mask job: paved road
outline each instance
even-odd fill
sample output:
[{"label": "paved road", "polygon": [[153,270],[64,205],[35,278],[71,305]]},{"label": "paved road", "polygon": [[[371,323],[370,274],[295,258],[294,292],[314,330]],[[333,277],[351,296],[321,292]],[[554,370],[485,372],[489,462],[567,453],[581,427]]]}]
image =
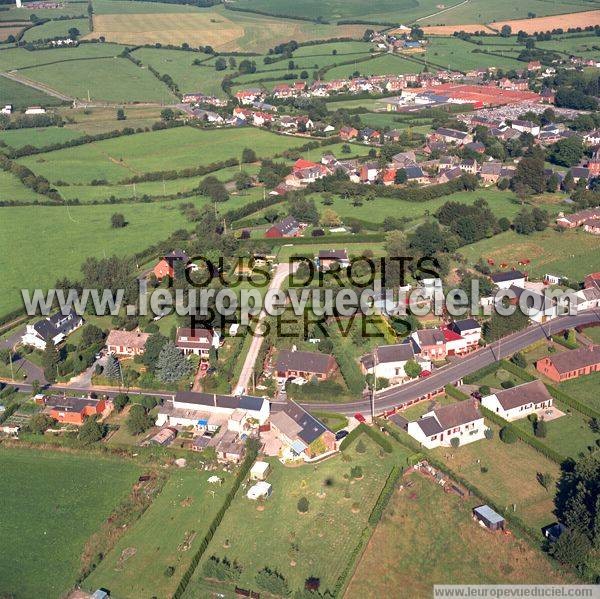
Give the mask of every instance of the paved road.
[{"label": "paved road", "polygon": [[[392,409],[418,397],[422,397],[447,385],[458,381],[467,375],[503,358],[507,357],[539,340],[563,330],[600,321],[600,310],[590,310],[577,315],[561,317],[543,326],[536,324],[477,351],[445,367],[441,368],[425,379],[420,379],[397,388],[384,391],[375,396],[375,412],[379,413]],[[306,404],[304,407],[326,411],[333,411],[349,415],[359,412],[370,415],[371,407],[369,397],[359,401],[345,404],[317,403]]]},{"label": "paved road", "polygon": [[[577,315],[561,317],[543,326],[534,325],[479,350],[446,367],[441,368],[428,377],[379,394],[375,398],[375,410],[378,414],[391,409],[411,400],[442,388],[446,385],[456,382],[465,376],[525,348],[535,342],[564,330],[593,323],[600,322],[600,309],[583,312]],[[370,414],[370,400],[364,399],[359,401],[345,404],[319,403],[303,404],[304,408],[335,412],[351,415],[357,412]],[[89,392],[104,393],[111,397],[120,392],[116,390],[108,391],[100,387],[68,387],[64,385],[53,385],[48,389],[84,394]],[[173,393],[165,391],[146,391],[128,390],[128,395],[136,394],[172,398]],[[249,364],[248,381],[263,337],[254,337],[260,340],[257,344],[256,353],[251,361],[248,354],[244,368]],[[31,391],[32,387],[30,383],[17,383],[16,386],[23,391]],[[274,411],[279,408],[278,402],[272,402]]]},{"label": "paved road", "polygon": [[0,348],[7,348],[16,352],[13,361],[13,371],[15,376],[18,377],[25,373],[27,380],[31,382],[37,380],[43,385],[47,382],[44,376],[43,369],[38,366],[31,361],[21,355],[17,346],[21,339],[26,329],[22,328],[5,339],[0,340]]},{"label": "paved road", "polygon": [[[251,346],[245,358],[244,364],[237,384],[234,391],[237,394],[246,392],[254,369],[256,360],[263,342],[263,335],[255,335],[252,340]],[[292,264],[285,262],[277,265],[274,275],[267,292],[272,292],[281,288],[288,277],[297,270],[298,265],[297,261]],[[257,324],[254,330],[259,330],[260,326],[267,314],[264,308],[259,315]],[[267,296],[266,308],[270,309],[272,307],[270,299]]]}]

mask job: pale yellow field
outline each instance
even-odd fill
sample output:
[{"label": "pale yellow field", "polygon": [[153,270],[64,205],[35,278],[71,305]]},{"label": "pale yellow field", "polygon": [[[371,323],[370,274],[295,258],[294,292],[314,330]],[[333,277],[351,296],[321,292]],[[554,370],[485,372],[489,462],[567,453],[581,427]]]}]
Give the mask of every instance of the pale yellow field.
[{"label": "pale yellow field", "polygon": [[584,27],[596,25],[600,25],[600,10],[589,11],[526,19],[493,22],[492,27],[499,30],[505,24],[509,25],[514,33],[521,30],[527,33],[545,32],[558,28],[565,30],[569,28]]},{"label": "pale yellow field", "polygon": [[457,31],[463,31],[467,33],[475,33],[481,31],[485,31],[488,33],[494,33],[488,26],[481,24],[464,24],[462,25],[449,25],[429,26],[423,27],[424,35],[441,35],[448,36]]},{"label": "pale yellow field", "polygon": [[155,43],[180,45],[186,41],[190,46],[209,45],[218,48],[234,41],[244,35],[244,28],[234,23],[222,15],[216,13],[209,12],[200,14],[190,13],[116,14],[94,16],[94,32],[87,35],[86,38],[97,38],[103,35],[107,41],[132,45],[148,43]]},{"label": "pale yellow field", "polygon": [[246,51],[263,52],[276,45],[293,39],[299,41],[340,37],[362,38],[366,25],[338,25],[320,24],[301,21],[268,17],[239,12],[231,13],[231,19],[224,9],[217,8],[206,12],[195,13],[110,14],[94,16],[94,32],[87,35],[83,39],[96,39],[102,36],[108,41],[129,45],[162,43],[167,44],[180,45],[185,42],[194,47],[201,45],[209,45],[218,50],[225,51]]}]

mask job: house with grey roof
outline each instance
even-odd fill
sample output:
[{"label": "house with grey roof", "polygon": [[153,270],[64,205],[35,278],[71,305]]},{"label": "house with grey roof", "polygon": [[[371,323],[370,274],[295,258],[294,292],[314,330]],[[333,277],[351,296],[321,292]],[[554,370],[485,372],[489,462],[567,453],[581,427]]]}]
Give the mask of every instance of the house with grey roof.
[{"label": "house with grey roof", "polygon": [[24,345],[32,346],[43,351],[49,341],[56,345],[63,341],[67,336],[78,328],[83,325],[83,318],[71,310],[67,315],[60,312],[31,324],[27,324],[25,332],[21,339]]},{"label": "house with grey roof", "polygon": [[452,439],[457,439],[460,446],[485,438],[485,428],[484,421],[475,399],[470,399],[459,402],[442,406],[424,414],[419,420],[407,423],[407,433],[429,450],[441,446],[447,447],[452,446]]},{"label": "house with grey roof", "polygon": [[482,398],[481,405],[508,421],[512,421],[524,418],[532,413],[552,406],[553,399],[543,382],[539,380],[535,380],[520,385],[491,394]]},{"label": "house with grey roof", "polygon": [[383,345],[376,348],[371,352],[362,356],[360,361],[362,370],[365,374],[375,374],[377,378],[381,378],[388,379],[392,385],[406,382],[410,379],[405,371],[406,363],[411,360],[417,361],[423,370],[431,371],[431,364],[429,360],[415,355],[412,344],[400,343],[402,344]]}]

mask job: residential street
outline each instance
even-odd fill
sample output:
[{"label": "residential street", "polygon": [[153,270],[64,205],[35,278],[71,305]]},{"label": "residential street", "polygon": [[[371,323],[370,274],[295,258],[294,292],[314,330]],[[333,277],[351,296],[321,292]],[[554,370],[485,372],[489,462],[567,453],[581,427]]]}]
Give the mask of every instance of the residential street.
[{"label": "residential street", "polygon": [[[260,335],[255,335],[252,340],[251,346],[245,358],[244,364],[237,384],[233,393],[240,394],[246,392],[254,369],[257,357],[263,342],[263,337]],[[297,261],[292,264],[286,262],[277,265],[274,275],[268,290],[271,292],[280,289],[282,285],[290,274],[296,271],[298,265]],[[255,330],[259,330],[259,326],[263,321],[267,314],[264,308],[259,315],[257,324]],[[265,307],[271,308],[271,304]]]}]

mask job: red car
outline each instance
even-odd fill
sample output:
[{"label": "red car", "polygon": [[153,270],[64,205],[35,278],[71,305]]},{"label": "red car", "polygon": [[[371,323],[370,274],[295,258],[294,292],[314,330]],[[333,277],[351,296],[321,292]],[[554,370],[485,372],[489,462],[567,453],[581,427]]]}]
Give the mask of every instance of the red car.
[{"label": "red car", "polygon": [[431,375],[431,371],[427,370],[423,370],[419,375],[420,378],[425,378]]},{"label": "red car", "polygon": [[354,413],[354,418],[361,423],[363,423],[367,421],[361,413],[356,413],[355,415]]}]

